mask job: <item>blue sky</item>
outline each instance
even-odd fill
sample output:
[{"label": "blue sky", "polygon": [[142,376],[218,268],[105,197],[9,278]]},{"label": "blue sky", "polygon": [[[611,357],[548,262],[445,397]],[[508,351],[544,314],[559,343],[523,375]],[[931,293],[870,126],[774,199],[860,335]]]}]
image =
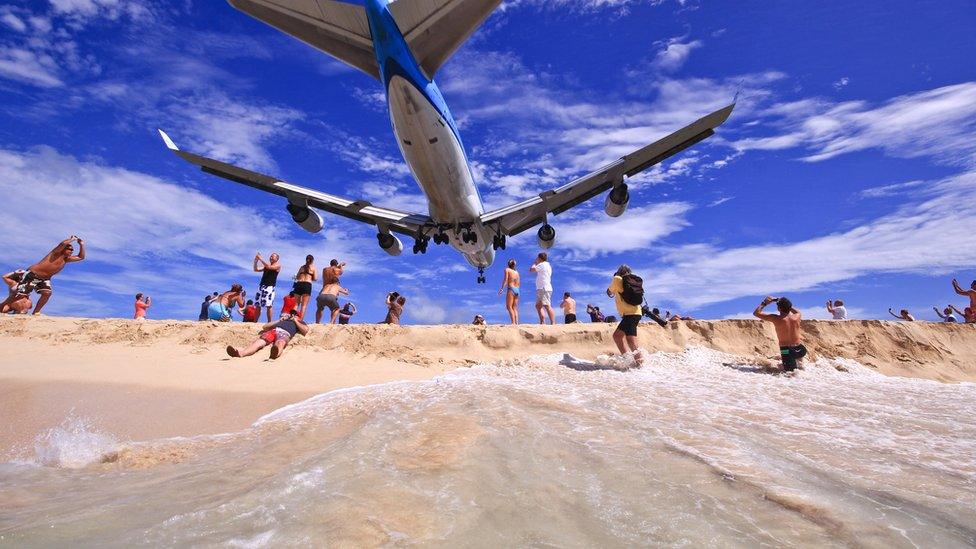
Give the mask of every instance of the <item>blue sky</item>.
[{"label": "blue sky", "polygon": [[[627,215],[613,220],[602,214],[602,197],[553,219],[559,235],[552,253],[555,290],[613,309],[602,291],[617,264],[627,262],[640,273],[654,305],[701,318],[747,315],[764,294],[789,294],[808,316],[822,316],[825,299],[842,298],[858,318],[884,318],[889,305],[934,320],[933,305],[963,304],[948,282],[954,276],[968,284],[976,274],[976,13],[971,2],[745,2],[601,0],[514,0],[505,3],[435,77],[456,117],[487,208],[498,207],[547,190],[630,152],[739,97],[737,109],[716,136],[631,181],[632,199]],[[311,236],[291,224],[282,200],[200,173],[165,150],[154,129],[165,128],[180,146],[325,191],[425,213],[426,204],[396,148],[379,83],[219,2],[124,0],[41,0],[0,4],[0,187],[4,193],[0,268],[26,267],[68,234],[80,234],[89,245],[89,259],[60,273],[47,313],[86,316],[131,316],[131,296],[140,291],[154,295],[153,318],[195,318],[203,295],[240,281],[253,293],[259,278],[249,268],[254,252],[283,254],[282,292],[308,252],[324,263],[333,256],[350,262],[344,281],[361,311],[357,321],[381,320],[383,295],[394,288],[408,296],[407,323],[469,322],[476,312],[497,323],[507,318],[497,291],[504,261],[515,257],[530,288],[529,263],[538,250],[533,230],[511,240],[481,287],[462,257],[445,247],[432,247],[428,255],[390,258],[377,248],[373,228],[327,215],[325,231]],[[522,304],[523,320],[535,317],[530,298]]]}]

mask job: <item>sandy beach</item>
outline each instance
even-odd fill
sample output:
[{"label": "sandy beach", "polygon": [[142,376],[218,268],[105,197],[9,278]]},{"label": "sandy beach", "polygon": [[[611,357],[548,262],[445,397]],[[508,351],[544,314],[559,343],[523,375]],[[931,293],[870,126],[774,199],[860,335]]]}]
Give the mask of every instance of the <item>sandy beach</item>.
[{"label": "sandy beach", "polygon": [[[479,363],[559,352],[589,360],[612,349],[612,326],[586,323],[551,326],[385,326],[379,325],[313,326],[309,337],[299,338],[279,361],[270,362],[263,353],[247,359],[229,360],[223,349],[228,344],[243,345],[255,335],[256,325],[168,321],[97,320],[77,318],[0,318],[0,417],[7,418],[0,427],[0,449],[6,454],[26,447],[42,430],[54,427],[70,415],[91,419],[98,428],[123,439],[138,440],[237,431],[275,409],[330,390],[395,381],[429,379],[450,370]],[[803,324],[810,356],[852,358],[885,375],[912,377],[947,382],[976,380],[976,326],[872,321],[807,321]],[[663,328],[648,324],[640,329],[640,345],[651,351],[678,352],[686,348],[701,346],[760,362],[776,355],[772,329],[756,320],[685,321]]]}]

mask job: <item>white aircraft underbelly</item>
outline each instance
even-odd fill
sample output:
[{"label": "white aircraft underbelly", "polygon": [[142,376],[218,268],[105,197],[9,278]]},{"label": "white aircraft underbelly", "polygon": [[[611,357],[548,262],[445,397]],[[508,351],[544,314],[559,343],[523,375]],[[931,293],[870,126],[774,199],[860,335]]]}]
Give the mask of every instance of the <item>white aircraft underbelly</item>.
[{"label": "white aircraft underbelly", "polygon": [[391,118],[398,145],[404,158],[428,199],[430,216],[438,223],[472,222],[479,218],[483,210],[477,191],[471,177],[463,150],[453,132],[437,111],[415,87],[402,77],[396,76],[390,81],[388,97]]}]

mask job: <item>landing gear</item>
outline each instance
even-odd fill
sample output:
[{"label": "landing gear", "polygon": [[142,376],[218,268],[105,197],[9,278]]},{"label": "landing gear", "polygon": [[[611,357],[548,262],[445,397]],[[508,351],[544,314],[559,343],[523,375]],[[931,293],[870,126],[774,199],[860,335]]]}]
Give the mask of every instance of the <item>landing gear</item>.
[{"label": "landing gear", "polygon": [[478,238],[477,233],[469,229],[467,229],[461,233],[462,242],[467,243],[475,244],[478,242]]},{"label": "landing gear", "polygon": [[420,237],[415,240],[415,244],[413,246],[413,254],[426,254],[430,238],[426,237]]},{"label": "landing gear", "polygon": [[477,279],[477,283],[480,284],[486,283],[486,278],[484,275],[484,267],[479,267],[479,275]]},{"label": "landing gear", "polygon": [[506,249],[506,235],[494,235],[493,238],[493,249],[497,250],[501,249],[502,250]]},{"label": "landing gear", "polygon": [[442,244],[446,244],[450,241],[448,235],[441,232],[434,234],[432,238],[434,243],[438,245]]}]

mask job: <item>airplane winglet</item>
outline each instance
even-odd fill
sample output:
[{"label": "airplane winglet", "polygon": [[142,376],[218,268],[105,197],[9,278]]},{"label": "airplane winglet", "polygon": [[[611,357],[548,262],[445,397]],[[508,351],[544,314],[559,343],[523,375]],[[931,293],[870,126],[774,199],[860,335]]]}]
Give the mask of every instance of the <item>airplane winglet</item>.
[{"label": "airplane winglet", "polygon": [[175,152],[179,152],[179,149],[169,136],[161,129],[157,129],[167,148]]}]

